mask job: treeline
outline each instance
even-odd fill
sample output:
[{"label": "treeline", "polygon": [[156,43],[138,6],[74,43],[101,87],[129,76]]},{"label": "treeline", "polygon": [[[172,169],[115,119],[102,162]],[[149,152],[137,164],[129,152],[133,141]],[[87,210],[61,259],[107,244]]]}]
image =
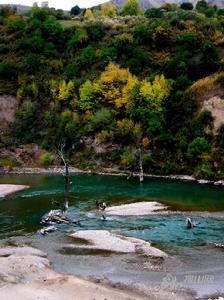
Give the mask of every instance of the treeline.
[{"label": "treeline", "polygon": [[[223,10],[212,7],[200,0],[195,8],[183,4],[179,7],[168,4],[160,8],[149,9],[142,13],[136,1],[129,0],[120,12],[124,16],[119,16],[112,4],[106,4],[88,15],[87,10],[74,20],[60,20],[52,9],[35,7],[25,16],[18,15],[12,9],[1,8],[0,13],[0,92],[16,94],[19,104],[16,120],[8,134],[1,135],[0,146],[4,148],[35,142],[52,154],[58,142],[66,139],[68,154],[72,164],[83,167],[106,166],[116,165],[123,169],[137,170],[139,166],[139,157],[141,157],[145,171],[158,174],[180,173],[191,174],[205,178],[222,178],[224,174],[224,125],[214,131],[212,113],[202,107],[196,82],[200,79],[216,73],[216,80],[207,81],[207,89],[223,88],[223,31],[224,21]],[[45,162],[50,163],[49,154]]]}]

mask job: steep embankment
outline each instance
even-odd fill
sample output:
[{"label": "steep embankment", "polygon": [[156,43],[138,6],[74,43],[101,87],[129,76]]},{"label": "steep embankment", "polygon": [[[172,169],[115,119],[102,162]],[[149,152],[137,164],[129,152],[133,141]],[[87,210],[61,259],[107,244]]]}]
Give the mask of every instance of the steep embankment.
[{"label": "steep embankment", "polygon": [[4,133],[2,132],[8,129],[10,124],[12,124],[15,120],[15,114],[18,108],[18,102],[15,96],[3,94],[0,94],[0,123],[1,125],[0,130],[0,134]]},{"label": "steep embankment", "polygon": [[196,82],[191,86],[189,90],[194,96],[195,100],[199,102],[199,111],[207,110],[210,111],[213,118],[213,133],[215,134],[220,127],[224,122],[224,72],[220,73],[217,73],[211,76],[202,79]]}]

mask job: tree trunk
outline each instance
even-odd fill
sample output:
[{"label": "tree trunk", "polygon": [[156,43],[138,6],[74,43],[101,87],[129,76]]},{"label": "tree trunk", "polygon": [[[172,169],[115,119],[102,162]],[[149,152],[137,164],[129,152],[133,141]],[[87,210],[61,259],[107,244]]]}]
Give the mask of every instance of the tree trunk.
[{"label": "tree trunk", "polygon": [[65,163],[65,167],[64,182],[64,204],[63,213],[66,214],[68,209],[68,205],[69,201],[68,203],[69,195],[69,176],[68,165],[69,164]]},{"label": "tree trunk", "polygon": [[64,206],[62,212],[64,214],[66,214],[68,209],[69,201],[68,202],[69,194],[69,174],[68,165],[65,159],[63,152],[63,148],[65,147],[65,143],[60,145],[60,149],[58,146],[58,152],[62,161],[63,161],[65,167],[64,180]]},{"label": "tree trunk", "polygon": [[144,178],[143,167],[142,161],[142,157],[141,148],[139,148],[139,169],[140,167],[139,174],[139,178],[140,182],[143,182]]}]

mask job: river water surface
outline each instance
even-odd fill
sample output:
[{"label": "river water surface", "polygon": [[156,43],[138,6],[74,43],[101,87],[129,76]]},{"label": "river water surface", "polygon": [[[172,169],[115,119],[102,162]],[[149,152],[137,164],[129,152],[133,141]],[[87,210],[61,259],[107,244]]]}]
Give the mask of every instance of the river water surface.
[{"label": "river water surface", "polygon": [[[40,222],[42,216],[51,209],[59,208],[62,204],[63,190],[63,177],[46,175],[5,175],[0,177],[0,183],[9,183],[30,185],[30,189],[12,195],[0,201],[0,238],[3,243],[9,240],[24,241],[47,252],[54,268],[58,271],[87,276],[129,285],[133,284],[144,287],[150,284],[155,284],[163,283],[167,276],[171,276],[171,280],[179,286],[192,289],[200,296],[213,293],[224,293],[224,250],[212,247],[213,243],[224,244],[224,188],[168,180],[146,179],[142,184],[135,178],[128,180],[122,177],[81,175],[71,176],[69,216],[73,219],[82,220],[82,227],[61,226],[56,232],[44,237],[37,234],[37,230],[41,227]],[[158,261],[154,264],[143,257],[137,259],[130,255],[111,255],[104,253],[83,253],[67,251],[66,245],[75,242],[65,234],[78,229],[97,229],[114,230],[119,233],[151,241],[152,245],[168,253],[170,258],[163,267],[157,269]],[[162,215],[138,217],[109,217],[103,222],[94,210],[96,200],[106,201],[108,206],[143,201],[157,201],[166,205],[176,213],[169,215]],[[192,230],[187,230],[185,226],[185,218],[188,214],[200,225]]]}]

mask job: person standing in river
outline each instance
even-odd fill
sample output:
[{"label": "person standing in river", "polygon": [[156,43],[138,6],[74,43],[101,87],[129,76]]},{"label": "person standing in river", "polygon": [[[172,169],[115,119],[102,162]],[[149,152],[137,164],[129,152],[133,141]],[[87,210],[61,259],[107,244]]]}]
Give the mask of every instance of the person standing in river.
[{"label": "person standing in river", "polygon": [[104,221],[106,218],[105,214],[104,213],[104,212],[106,208],[106,204],[107,203],[103,202],[96,201],[97,208],[100,209],[98,210],[102,212],[102,217]]}]

